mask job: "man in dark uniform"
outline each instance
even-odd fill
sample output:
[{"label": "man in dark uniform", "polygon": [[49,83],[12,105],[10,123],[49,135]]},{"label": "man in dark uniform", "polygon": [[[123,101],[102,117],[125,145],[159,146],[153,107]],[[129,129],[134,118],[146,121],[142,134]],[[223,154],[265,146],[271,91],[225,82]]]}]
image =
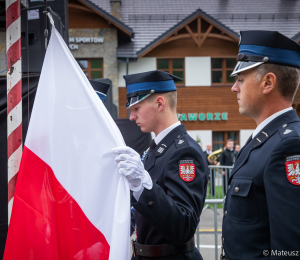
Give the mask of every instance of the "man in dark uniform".
[{"label": "man in dark uniform", "polygon": [[93,88],[103,103],[104,103],[108,90],[110,86],[111,85],[103,82],[102,82],[94,80],[89,80],[90,83]]},{"label": "man in dark uniform", "polygon": [[130,120],[135,120],[143,132],[154,132],[156,136],[142,159],[144,163],[136,152],[128,147],[119,147],[114,149],[116,160],[119,164],[119,171],[126,176],[133,192],[132,205],[135,210],[135,217],[137,229],[137,242],[133,243],[134,255],[137,255],[139,260],[154,259],[203,259],[194,243],[194,236],[204,204],[208,178],[208,168],[205,157],[201,148],[187,133],[183,125],[178,121],[176,111],[177,95],[175,82],[183,80],[163,71],[152,71],[143,73],[124,76],[127,89],[127,108],[131,107]]},{"label": "man in dark uniform", "polygon": [[251,117],[256,121],[257,127],[238,155],[229,182],[229,186],[224,208],[222,237],[224,250],[220,259],[240,260],[269,259],[300,259],[299,253],[300,247],[300,209],[300,173],[299,169],[300,157],[300,122],[296,112],[291,106],[300,81],[300,45],[276,31],[242,31],[237,64],[232,74],[237,76],[237,80],[231,90],[237,93],[239,112],[243,115]]}]

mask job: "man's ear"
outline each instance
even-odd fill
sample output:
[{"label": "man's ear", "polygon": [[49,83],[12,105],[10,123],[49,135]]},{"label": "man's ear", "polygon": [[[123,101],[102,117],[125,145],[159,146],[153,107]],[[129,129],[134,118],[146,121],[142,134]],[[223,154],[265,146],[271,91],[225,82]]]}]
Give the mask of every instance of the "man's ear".
[{"label": "man's ear", "polygon": [[263,94],[269,94],[273,91],[274,91],[276,85],[277,79],[276,75],[274,73],[270,72],[269,72],[262,78],[261,82],[263,89]]},{"label": "man's ear", "polygon": [[162,111],[164,108],[166,104],[166,100],[163,98],[165,97],[159,96],[156,98],[156,102],[158,110],[158,111]]}]

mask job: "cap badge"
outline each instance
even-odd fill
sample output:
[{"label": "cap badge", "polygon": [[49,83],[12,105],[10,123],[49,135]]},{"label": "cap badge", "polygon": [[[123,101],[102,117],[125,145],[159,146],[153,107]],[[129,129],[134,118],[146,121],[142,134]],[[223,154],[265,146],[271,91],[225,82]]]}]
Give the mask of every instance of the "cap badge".
[{"label": "cap badge", "polygon": [[269,58],[268,57],[264,57],[263,60],[263,62],[268,62],[269,60]]},{"label": "cap badge", "polygon": [[240,53],[239,53],[237,57],[237,61],[238,61],[242,60],[245,56],[244,54]]},{"label": "cap badge", "polygon": [[180,144],[184,143],[184,140],[179,140],[178,144]]},{"label": "cap badge", "polygon": [[294,155],[292,156],[287,156],[285,160],[286,172],[286,174],[288,181],[294,185],[300,186],[300,171],[299,167],[300,161],[300,155]]}]

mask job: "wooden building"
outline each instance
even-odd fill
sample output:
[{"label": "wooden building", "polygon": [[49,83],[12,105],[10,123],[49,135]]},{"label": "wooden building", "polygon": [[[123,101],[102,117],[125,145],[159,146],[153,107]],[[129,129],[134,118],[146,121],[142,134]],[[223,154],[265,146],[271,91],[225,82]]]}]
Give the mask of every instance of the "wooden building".
[{"label": "wooden building", "polygon": [[[201,142],[204,148],[207,143],[212,143],[215,149],[225,146],[227,139],[232,139],[237,143],[243,145],[256,127],[254,120],[239,114],[236,94],[231,92],[231,87],[236,79],[229,77],[236,63],[236,57],[238,53],[239,31],[256,29],[265,30],[277,30],[296,41],[300,41],[300,21],[297,12],[300,7],[300,3],[293,1],[292,5],[282,6],[282,1],[278,0],[229,1],[207,0],[200,1],[162,0],[69,0],[69,9],[70,39],[89,36],[98,37],[111,31],[110,36],[106,36],[105,47],[99,45],[87,46],[84,51],[78,49],[72,51],[75,57],[81,62],[84,70],[90,78],[92,75],[111,78],[114,86],[114,101],[119,110],[119,118],[127,118],[129,113],[125,110],[126,98],[126,90],[123,75],[159,69],[183,78],[182,82],[177,83],[178,91],[178,104],[177,108],[178,116],[192,137]],[[299,111],[300,93],[297,93],[293,106]],[[95,58],[102,59],[102,68],[92,68],[96,64]]]}]

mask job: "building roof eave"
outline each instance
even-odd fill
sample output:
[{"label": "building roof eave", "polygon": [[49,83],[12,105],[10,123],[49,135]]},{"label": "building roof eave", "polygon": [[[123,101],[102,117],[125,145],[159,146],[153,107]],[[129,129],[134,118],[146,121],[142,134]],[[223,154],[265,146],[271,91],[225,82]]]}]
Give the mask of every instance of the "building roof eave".
[{"label": "building roof eave", "polygon": [[131,37],[133,37],[134,33],[132,29],[127,25],[107,12],[98,6],[93,3],[89,0],[77,0],[81,3],[87,7],[91,9],[98,14],[103,17],[116,27]]},{"label": "building roof eave", "polygon": [[139,51],[137,52],[137,56],[140,58],[160,44],[161,44],[164,39],[169,36],[173,34],[174,32],[182,27],[190,21],[200,15],[201,16],[205,19],[210,22],[218,28],[224,31],[233,38],[238,41],[239,37],[239,34],[238,34],[231,29],[220,22],[200,9],[197,9],[197,10],[185,18],[154,40],[147,45]]}]

